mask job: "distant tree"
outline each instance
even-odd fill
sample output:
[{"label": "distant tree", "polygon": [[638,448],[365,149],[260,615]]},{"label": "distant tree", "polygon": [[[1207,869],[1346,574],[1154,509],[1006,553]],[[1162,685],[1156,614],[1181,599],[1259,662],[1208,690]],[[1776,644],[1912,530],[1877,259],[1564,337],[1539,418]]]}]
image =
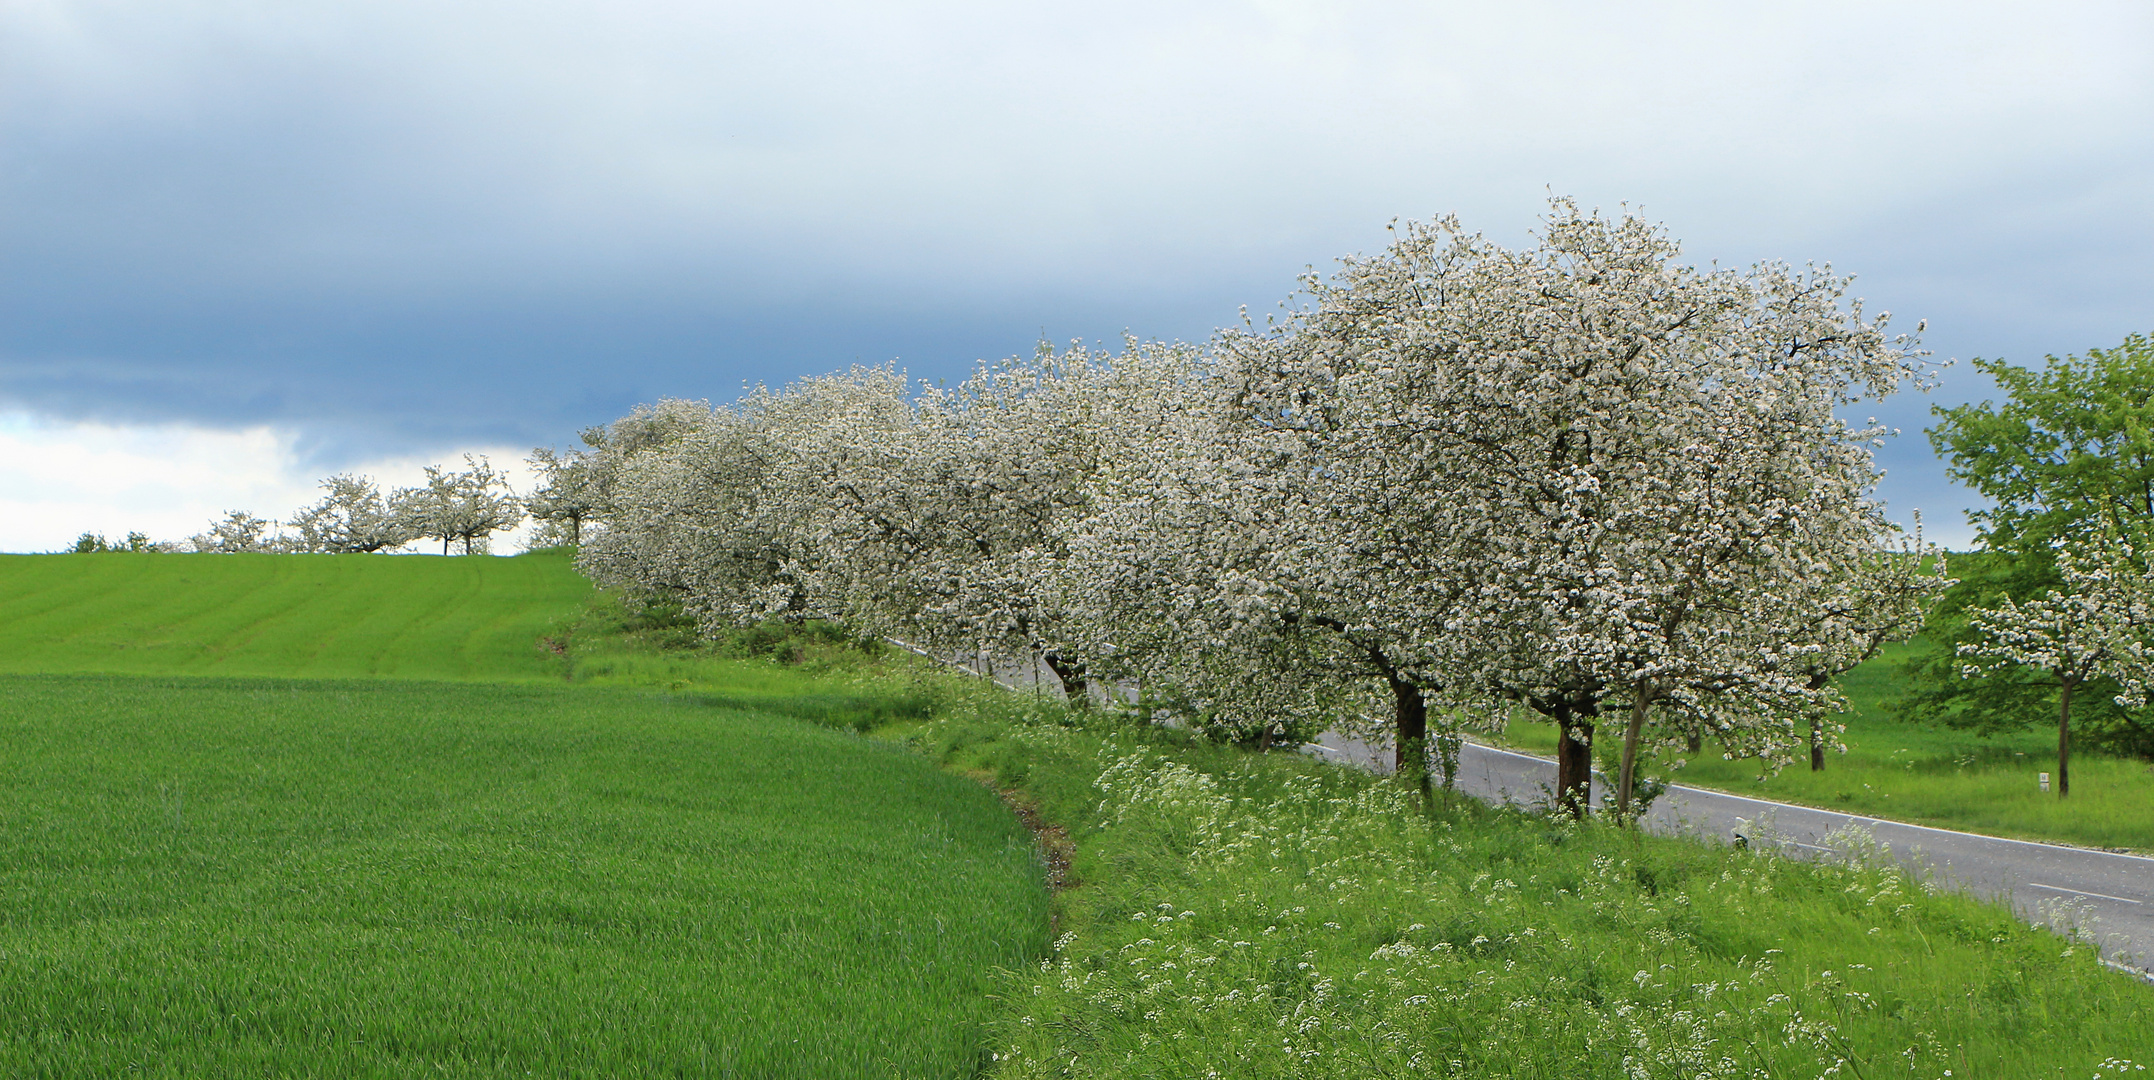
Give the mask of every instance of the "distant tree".
[{"label": "distant tree", "polygon": [[465,455],[467,470],[454,473],[441,466],[426,466],[427,483],[422,487],[398,489],[389,499],[390,515],[398,527],[415,537],[441,539],[445,556],[453,542],[462,542],[464,554],[484,553],[490,534],[515,527],[523,518],[522,506],[503,474],[492,468],[485,456]]},{"label": "distant tree", "polygon": [[328,553],[365,553],[400,547],[416,537],[392,510],[372,478],[341,473],[321,481],[320,486],[326,493],[319,502],[300,511],[289,524],[299,533],[292,546],[301,551]]},{"label": "distant tree", "polygon": [[[1810,689],[1821,691],[1846,672],[1875,657],[1886,643],[1905,641],[1921,630],[1925,617],[1954,582],[1948,575],[1944,553],[1922,541],[1918,514],[1915,532],[1896,549],[1887,547],[1839,569],[1814,596],[1814,608],[1789,622],[1802,624],[1809,649],[1797,654],[1790,665]],[[1833,721],[1824,709],[1812,709],[1807,717],[1810,770],[1824,771],[1827,749],[1840,745],[1837,738],[1845,726]]]},{"label": "distant tree", "polygon": [[289,546],[282,537],[269,531],[279,523],[239,510],[231,510],[223,519],[213,522],[208,531],[190,538],[189,543],[194,551],[205,553],[234,553],[289,551]]},{"label": "distant tree", "polygon": [[[1985,640],[1972,613],[2039,599],[2066,584],[2056,565],[2057,541],[2074,547],[2106,533],[2131,546],[2143,570],[2154,547],[2154,339],[2133,334],[2116,347],[2048,360],[2039,370],[1981,358],[1973,363],[2003,388],[2005,399],[1933,410],[1940,420],[1928,433],[1952,477],[1982,495],[1991,505],[1970,515],[1977,527],[1978,551],[1953,560],[1959,583],[1946,593],[1902,670],[1905,691],[1891,706],[1903,718],[1991,732],[2017,730],[2059,711],[2061,686],[2033,666],[2009,665],[1978,679],[1964,679],[1961,647]],[[2154,757],[2154,713],[2118,704],[2123,687],[2099,674],[2075,692],[2074,713],[2082,742],[2120,752]]]},{"label": "distant tree", "polygon": [[1996,607],[1974,608],[1968,613],[1979,638],[1957,647],[1960,656],[1990,660],[1989,666],[1966,665],[1961,674],[1972,679],[2011,664],[2044,673],[2057,689],[2058,753],[2056,792],[2060,799],[2068,795],[2072,705],[2075,692],[2098,679],[2116,684],[2114,700],[2120,707],[2144,707],[2151,659],[2145,638],[2154,628],[2154,590],[2128,543],[2103,537],[2076,550],[2059,540],[2054,561],[2064,586],[2022,603],[2006,595]]},{"label": "distant tree", "polygon": [[154,542],[145,534],[139,531],[131,531],[120,541],[108,541],[100,534],[85,531],[66,551],[70,553],[123,552],[142,553],[152,553],[181,550],[183,546],[179,544]]},{"label": "distant tree", "polygon": [[[525,508],[530,515],[544,523],[540,531],[545,538],[577,547],[582,545],[584,525],[598,516],[605,503],[598,464],[590,452],[576,449],[562,454],[551,447],[535,448],[527,460],[540,475],[540,486],[525,501]],[[600,442],[593,444],[593,449],[602,444],[604,429],[594,429]],[[587,432],[586,438],[589,443],[593,436]]]},{"label": "distant tree", "polygon": [[2044,370],[2024,369],[1999,360],[1975,359],[1974,366],[2000,384],[2007,400],[1935,408],[1940,423],[1928,432],[1933,445],[1947,461],[1949,475],[1988,498],[1991,507],[1971,513],[1984,549],[2021,555],[2046,554],[2057,537],[2080,540],[2104,528],[2143,552],[2154,533],[2154,339],[2132,334],[2115,349],[2090,349],[2084,356],[2048,357]]}]

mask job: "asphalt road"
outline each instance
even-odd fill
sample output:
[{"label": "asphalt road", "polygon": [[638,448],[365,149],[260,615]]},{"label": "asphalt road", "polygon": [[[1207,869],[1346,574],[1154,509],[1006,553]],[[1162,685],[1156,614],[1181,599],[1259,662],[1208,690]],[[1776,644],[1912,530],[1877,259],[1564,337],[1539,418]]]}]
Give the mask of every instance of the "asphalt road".
[{"label": "asphalt road", "polygon": [[[1731,842],[1740,834],[1751,844],[1818,858],[1847,850],[1846,838],[1833,835],[1849,826],[1859,826],[1901,862],[1944,883],[1987,897],[2004,899],[2031,921],[2077,926],[2090,932],[2112,965],[2128,968],[2154,982],[2154,859],[2065,846],[1996,838],[1766,801],[1674,785],[1653,806],[1644,823],[1654,833],[1715,837]],[[1461,791],[1494,802],[1545,803],[1556,776],[1554,760],[1468,743],[1462,751],[1457,783]],[[1382,771],[1390,769],[1390,751],[1328,734],[1310,748],[1330,759]],[[1612,785],[1595,780],[1596,805]]]}]

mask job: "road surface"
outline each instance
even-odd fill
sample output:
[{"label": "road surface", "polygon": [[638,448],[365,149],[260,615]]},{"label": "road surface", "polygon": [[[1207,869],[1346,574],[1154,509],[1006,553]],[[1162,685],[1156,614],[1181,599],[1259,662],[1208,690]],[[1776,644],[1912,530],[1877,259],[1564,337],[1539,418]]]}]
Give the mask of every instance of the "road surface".
[{"label": "road surface", "polygon": [[[2067,922],[2090,932],[2110,962],[2154,981],[2154,859],[2080,848],[1997,838],[1847,814],[1673,785],[1654,804],[1644,824],[1655,833],[1700,835],[1774,846],[1810,857],[1835,852],[1833,833],[1853,824],[1865,830],[1903,863],[1978,895],[2006,900],[2032,922]],[[1556,778],[1555,761],[1469,742],[1462,749],[1457,784],[1461,791],[1493,802],[1546,803]],[[1390,751],[1328,734],[1310,749],[1330,759],[1383,771],[1390,769]],[[1596,805],[1611,786],[1596,779]]]}]

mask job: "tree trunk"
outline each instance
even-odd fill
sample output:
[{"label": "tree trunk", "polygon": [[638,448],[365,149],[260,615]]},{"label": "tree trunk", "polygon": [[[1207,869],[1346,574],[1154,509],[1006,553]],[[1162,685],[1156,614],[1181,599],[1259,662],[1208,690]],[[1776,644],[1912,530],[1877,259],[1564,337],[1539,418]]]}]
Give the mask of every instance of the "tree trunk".
[{"label": "tree trunk", "polygon": [[1692,731],[1686,737],[1686,754],[1695,755],[1702,752],[1703,740],[1702,734]]},{"label": "tree trunk", "polygon": [[1067,660],[1055,651],[1046,651],[1041,654],[1043,662],[1059,680],[1068,703],[1074,709],[1089,709],[1091,705],[1088,682],[1082,665]]},{"label": "tree trunk", "polygon": [[2069,752],[2070,748],[2069,719],[2071,700],[2075,684],[2071,682],[2064,682],[2061,694],[2058,736],[2058,762],[2056,782],[2057,795],[2060,800],[2068,795],[2069,785]]},{"label": "tree trunk", "polygon": [[1386,677],[1395,699],[1395,770],[1413,782],[1417,789],[1426,795],[1430,787],[1428,752],[1426,701],[1419,688],[1395,676]]},{"label": "tree trunk", "polygon": [[1810,722],[1809,748],[1810,752],[1810,767],[1813,772],[1825,771],[1825,753],[1822,732],[1823,721],[1821,716],[1813,715]]},{"label": "tree trunk", "polygon": [[1583,819],[1591,810],[1592,742],[1594,726],[1590,719],[1566,703],[1556,707],[1553,714],[1559,728],[1557,806],[1574,817]]},{"label": "tree trunk", "polygon": [[1618,819],[1627,823],[1630,819],[1636,782],[1636,761],[1638,748],[1647,716],[1650,687],[1646,680],[1640,679],[1635,686],[1632,712],[1624,734],[1616,797]]}]

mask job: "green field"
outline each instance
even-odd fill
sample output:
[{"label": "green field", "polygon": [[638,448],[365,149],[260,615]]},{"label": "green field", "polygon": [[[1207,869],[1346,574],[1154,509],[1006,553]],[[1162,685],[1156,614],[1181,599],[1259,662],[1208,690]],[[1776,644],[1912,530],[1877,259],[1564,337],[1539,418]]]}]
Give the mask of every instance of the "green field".
[{"label": "green field", "polygon": [[[1888,715],[1882,703],[1896,694],[1902,647],[1852,670],[1841,682],[1854,710],[1843,716],[1847,754],[1828,753],[1824,772],[1811,772],[1805,755],[1774,776],[1755,759],[1729,761],[1709,752],[1674,770],[1666,757],[1647,767],[1677,783],[1901,821],[2009,837],[2154,852],[2154,764],[2081,751],[2072,756],[2072,793],[2065,800],[2039,790],[2036,773],[2056,770],[2054,723],[1990,738],[1941,726],[1906,722]],[[1555,730],[1545,723],[1515,722],[1499,741],[1532,752],[1552,753]],[[1615,746],[1613,738],[1598,750],[1607,758]]]},{"label": "green field", "polygon": [[[2110,1057],[2154,1064],[2154,992],[2099,965],[2092,946],[2020,924],[2005,908],[1930,890],[1890,865],[1826,866],[1457,803],[1425,809],[1393,782],[1286,754],[1258,755],[988,687],[808,631],[682,649],[681,627],[595,599],[558,554],[511,559],[66,555],[0,565],[9,656],[0,678],[0,1075],[53,1076],[1551,1076],[2111,1076]],[[1049,897],[1036,838],[976,776],[1030,804],[1069,859],[1071,887]],[[1921,774],[1860,748],[1826,776]]]},{"label": "green field", "polygon": [[[763,662],[707,660],[705,694],[574,684],[536,637],[583,606],[589,590],[562,559],[61,555],[5,563],[8,670],[161,670],[188,675],[0,674],[0,1076],[968,1076],[977,1070],[995,973],[1037,955],[1045,942],[1047,897],[1033,838],[989,789],[891,744],[857,737],[862,696],[848,684]],[[441,676],[461,680],[197,677],[236,670],[260,674]]]},{"label": "green field", "polygon": [[33,673],[78,672],[293,677],[370,677],[507,680],[560,678],[563,663],[539,645],[540,636],[581,610],[592,590],[563,551],[544,551],[513,558],[451,558],[412,556],[86,554],[82,555],[0,555],[0,672]]}]

